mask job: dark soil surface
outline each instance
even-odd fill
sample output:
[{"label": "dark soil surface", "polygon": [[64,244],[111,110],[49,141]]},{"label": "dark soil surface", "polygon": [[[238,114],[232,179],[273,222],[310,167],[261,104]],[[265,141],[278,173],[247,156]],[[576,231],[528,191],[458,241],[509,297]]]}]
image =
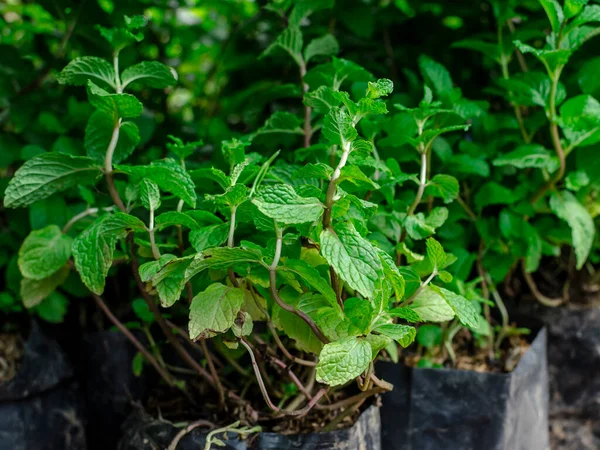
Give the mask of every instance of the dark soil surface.
[{"label": "dark soil surface", "polygon": [[[462,330],[457,335],[453,341],[453,346],[456,356],[456,362],[454,365],[445,350],[441,348],[440,353],[432,358],[433,362],[449,368],[479,372],[506,373],[511,372],[517,365],[521,358],[526,352],[531,345],[524,337],[518,336],[512,336],[505,339],[498,353],[491,355],[488,349],[475,345],[470,332],[466,330]],[[405,355],[404,362],[411,367],[416,367],[420,359],[419,355],[410,353]]]},{"label": "dark soil surface", "polygon": [[0,333],[0,384],[4,383],[12,379],[18,371],[23,354],[24,349],[22,340],[20,335],[9,333]]}]

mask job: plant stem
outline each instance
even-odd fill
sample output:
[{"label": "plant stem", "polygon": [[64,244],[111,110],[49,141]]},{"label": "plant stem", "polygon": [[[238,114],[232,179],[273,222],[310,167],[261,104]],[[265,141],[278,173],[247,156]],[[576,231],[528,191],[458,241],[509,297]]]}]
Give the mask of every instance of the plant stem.
[{"label": "plant stem", "polygon": [[198,420],[191,423],[186,427],[178,432],[177,434],[168,447],[167,450],[176,450],[179,443],[184,437],[196,428],[202,427],[215,428],[214,424],[206,420]]},{"label": "plant stem", "polygon": [[[312,133],[311,120],[311,108],[305,104],[304,109],[304,129],[303,127],[304,135],[304,148],[308,148],[311,144]],[[300,72],[300,76],[302,87],[303,93],[305,94],[308,92],[309,88],[308,84],[304,82],[304,77],[307,71],[306,64],[303,60],[299,66]]]},{"label": "plant stem", "polygon": [[252,366],[260,389],[264,399],[270,409],[283,415],[301,417],[310,411],[326,393],[326,389],[321,389],[310,401],[305,407],[299,410],[291,411],[283,410],[273,403],[270,398],[261,375],[254,353],[248,343],[243,338],[239,341],[245,347],[249,354],[252,362]]},{"label": "plant stem", "polygon": [[172,387],[177,385],[172,375],[162,368],[156,359],[139,341],[124,324],[120,322],[118,318],[112,313],[102,298],[93,292],[92,295],[97,305],[105,314],[109,319],[125,336],[154,368],[168,385]]},{"label": "plant stem", "polygon": [[400,305],[402,307],[406,306],[416,299],[416,298],[423,290],[433,279],[434,277],[438,275],[438,271],[433,271],[430,275],[419,287],[411,296]]},{"label": "plant stem", "polygon": [[469,206],[462,198],[460,195],[457,197],[457,201],[461,206],[465,212],[472,221],[476,221],[477,220],[477,216]]},{"label": "plant stem", "polygon": [[123,90],[123,86],[121,84],[119,72],[119,51],[115,51],[113,55],[113,66],[115,74],[115,81],[117,93],[122,93]]},{"label": "plant stem", "polygon": [[211,374],[215,381],[218,393],[219,399],[219,404],[221,408],[225,408],[225,393],[218,374],[215,367],[210,353],[204,339],[200,339],[200,344],[208,365]]},{"label": "plant stem", "polygon": [[556,172],[535,194],[530,201],[533,205],[549,190],[553,189],[556,184],[563,178],[566,168],[566,155],[561,143],[556,116],[556,97],[560,75],[560,69],[551,77],[552,82],[550,91],[549,106],[550,133],[555,152],[559,160],[559,168]]},{"label": "plant stem", "polygon": [[249,290],[257,307],[265,316],[267,320],[267,325],[277,345],[284,355],[288,359],[301,365],[313,367],[318,363],[310,361],[295,357],[291,354],[283,344],[281,340],[278,335],[276,330],[272,323],[271,318],[267,310],[264,308],[262,306],[256,297],[254,289],[252,285],[250,285]]},{"label": "plant stem", "polygon": [[555,307],[559,306],[564,303],[564,298],[550,298],[541,293],[538,288],[530,273],[527,272],[525,268],[524,261],[522,264],[522,273],[525,280],[531,292],[534,296],[538,302],[545,306],[550,307]]},{"label": "plant stem", "polygon": [[489,286],[490,292],[500,312],[502,320],[501,331],[498,333],[494,347],[495,350],[498,351],[500,347],[505,336],[507,335],[509,327],[509,319],[508,312],[505,305],[492,280],[490,275],[486,271],[485,276]]},{"label": "plant stem", "polygon": [[417,207],[421,201],[427,182],[427,152],[421,152],[421,168],[420,173],[419,186],[415,198],[409,208],[407,212],[407,217],[414,214]]},{"label": "plant stem", "polygon": [[[482,259],[485,247],[485,242],[481,238],[479,245],[476,262],[477,271],[479,276],[481,279],[482,291],[483,297],[487,300],[489,300],[489,296],[488,277],[483,267]],[[494,347],[494,330],[490,325],[490,335],[488,338],[488,355],[491,360],[495,360]],[[485,320],[491,325],[491,316],[490,305],[484,302],[483,308]]]},{"label": "plant stem", "polygon": [[318,339],[325,344],[330,342],[328,338],[324,335],[313,320],[305,313],[288,304],[282,300],[276,288],[276,270],[272,269],[270,272],[270,286],[271,294],[278,305],[278,306],[286,311],[296,315],[306,322]]},{"label": "plant stem", "polygon": [[155,238],[154,227],[154,209],[151,208],[150,211],[149,225],[148,229],[149,237],[151,245],[152,253],[155,260],[158,260],[161,256],[160,252],[156,244]]},{"label": "plant stem", "polygon": [[62,232],[63,234],[68,232],[73,225],[80,220],[90,215],[94,215],[101,211],[110,212],[114,210],[114,207],[110,207],[100,208],[94,207],[92,208],[88,208],[82,212],[72,217],[67,224],[63,227]]},{"label": "plant stem", "polygon": [[[503,53],[502,24],[498,24],[498,43],[500,54],[500,63],[502,71],[502,75],[504,79],[508,80],[510,76],[508,68],[508,56]],[[530,143],[532,138],[528,133],[525,126],[521,111],[518,105],[511,101],[516,119],[518,123],[521,134],[525,143]],[[519,56],[520,61],[523,60],[523,64],[525,63],[522,54],[517,50],[518,58]],[[513,25],[509,23],[509,28]],[[527,70],[523,70],[524,72]]]},{"label": "plant stem", "polygon": [[338,424],[342,422],[345,418],[349,416],[358,410],[366,400],[365,398],[357,400],[357,402],[344,410],[339,414],[327,425],[320,430],[322,433],[334,431]]},{"label": "plant stem", "polygon": [[[236,207],[232,205],[231,209],[230,220],[230,225],[228,237],[227,244],[229,248],[234,248],[234,237],[236,221]],[[239,287],[240,285],[232,268],[228,268],[228,276],[234,287]]]},{"label": "plant stem", "polygon": [[350,142],[344,143],[342,155],[339,162],[330,179],[326,195],[325,205],[325,209],[323,217],[323,228],[329,227],[331,223],[331,217],[332,209],[337,188],[337,181],[341,175],[341,171],[345,166],[347,162],[350,151]]},{"label": "plant stem", "polygon": [[132,251],[132,271],[140,292],[145,300],[156,321],[170,344],[184,361],[212,386],[216,388],[216,382],[210,374],[187,352],[162,315],[152,296],[148,294],[139,275],[139,263],[133,247],[133,239],[131,233],[128,237]]},{"label": "plant stem", "polygon": [[323,410],[334,410],[348,406],[353,404],[358,401],[380,393],[386,392],[386,389],[379,387],[375,387],[367,391],[362,392],[339,402],[327,405],[316,405],[316,409]]},{"label": "plant stem", "polygon": [[[346,165],[350,151],[350,147],[351,143],[343,143],[343,147],[342,155],[339,162],[330,179],[326,195],[325,206],[325,210],[323,216],[323,228],[326,229],[330,227],[332,210],[337,189],[337,182],[341,174],[341,171]],[[336,299],[342,310],[344,309],[344,303],[342,298],[337,275],[334,269],[330,265],[330,279],[332,287],[336,295]]]},{"label": "plant stem", "polygon": [[114,203],[121,211],[126,212],[126,209],[119,195],[114,183],[113,174],[113,168],[112,163],[115,150],[118,142],[121,123],[121,119],[118,119],[115,123],[109,145],[106,152],[104,164],[104,170],[108,191]]}]

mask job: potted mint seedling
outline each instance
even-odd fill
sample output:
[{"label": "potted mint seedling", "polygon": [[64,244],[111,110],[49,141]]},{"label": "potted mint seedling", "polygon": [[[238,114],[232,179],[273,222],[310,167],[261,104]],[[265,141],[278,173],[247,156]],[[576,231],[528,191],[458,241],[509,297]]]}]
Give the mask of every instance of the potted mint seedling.
[{"label": "potted mint seedling", "polygon": [[[440,64],[425,56],[419,59],[419,67],[426,84],[424,98],[414,107],[397,104],[398,113],[389,124],[380,125],[377,132],[383,136],[376,142],[381,158],[385,158],[393,176],[382,174],[378,182],[392,188],[413,186],[414,195],[396,199],[385,198],[386,190],[375,194],[371,199],[384,205],[372,219],[371,226],[379,241],[396,250],[396,261],[407,261],[407,266],[402,268],[405,280],[424,278],[431,283],[417,283],[406,287],[410,294],[400,306],[414,309],[424,323],[417,328],[416,348],[403,353],[403,365],[385,363],[380,366],[387,377],[398,388],[383,397],[383,441],[385,448],[546,448],[548,443],[547,403],[548,399],[545,339],[545,330],[533,336],[531,346],[518,336],[525,331],[511,325],[503,302],[490,275],[480,261],[481,256],[464,250],[470,245],[459,221],[475,222],[479,219],[460,195],[459,180],[447,172],[463,177],[450,162],[459,160],[452,147],[464,147],[458,131],[466,129],[464,121],[472,122],[476,137],[481,119],[487,115],[485,102],[475,102],[463,97],[460,89],[454,87],[449,72]],[[433,233],[453,254],[432,258]],[[453,308],[444,308],[444,298],[456,309],[468,304],[474,314],[453,319]],[[511,419],[524,423],[531,418],[526,426],[514,429]],[[416,174],[412,174],[413,158],[418,161]],[[487,423],[486,432],[479,430],[478,423]],[[403,160],[400,164],[392,157],[402,154]],[[499,316],[497,321],[492,317],[492,306]],[[470,155],[462,155],[463,166]]]},{"label": "potted mint seedling", "polygon": [[[406,296],[406,283],[392,256],[369,240],[368,221],[378,207],[363,198],[380,186],[363,171],[381,167],[371,141],[357,129],[363,119],[387,113],[385,98],[392,92],[392,83],[385,79],[368,81],[356,96],[340,89],[346,81],[372,79],[365,70],[350,61],[330,57],[338,49],[332,36],[318,38],[303,47],[300,21],[310,12],[294,8],[287,27],[266,53],[282,48],[299,64],[305,95],[304,120],[291,113],[277,112],[257,132],[222,142],[223,165],[198,165],[193,152],[201,143],[187,143],[173,136],[166,146],[170,156],[144,165],[126,163],[138,143],[138,130],[133,120],[142,113],[143,105],[130,91],[135,84],[162,89],[176,82],[171,69],[155,61],[120,67],[120,51],[141,38],[142,17],[126,18],[126,28],[100,29],[113,48],[112,62],[88,56],[75,59],[58,75],[61,83],[85,86],[89,102],[95,109],[88,122],[84,142],[88,156],[72,156],[57,152],[44,153],[29,160],[16,172],[5,192],[5,207],[26,207],[51,195],[80,186],[95,187],[97,206],[85,208],[73,216],[63,229],[53,227],[27,237],[21,248],[22,270],[40,275],[37,283],[53,291],[72,270],[78,274],[97,306],[140,352],[134,370],[150,367],[162,378],[160,395],[184,399],[192,408],[182,429],[163,420],[131,422],[120,448],[142,448],[146,441],[165,448],[179,448],[198,438],[207,446],[248,439],[259,449],[318,441],[324,445],[379,449],[379,413],[371,398],[394,387],[376,375],[374,362],[382,350],[411,345],[417,332],[410,323],[419,320],[413,308],[397,307]],[[139,318],[162,332],[163,349],[150,332],[147,346],[117,317],[103,295],[116,259],[129,267],[143,303],[133,297],[119,299],[119,303],[131,303]],[[303,136],[304,151],[297,153],[312,162],[304,164],[275,153],[268,158],[252,151],[256,137],[275,133]],[[476,313],[472,305],[459,296],[439,297],[462,320]],[[448,257],[439,243],[428,240],[428,259],[440,262]],[[291,420],[299,426],[290,437],[284,432]],[[327,60],[309,69],[309,61]],[[178,414],[161,408],[160,414]]]},{"label": "potted mint seedling", "polygon": [[[600,312],[585,287],[593,284],[593,255],[597,246],[598,185],[593,153],[600,137],[596,123],[599,109],[594,59],[581,61],[582,52],[594,45],[586,42],[597,35],[600,6],[586,2],[540,2],[539,16],[549,20],[546,36],[539,30],[518,21],[520,10],[494,5],[499,33],[495,54],[490,54],[488,42],[468,41],[456,44],[462,47],[482,50],[500,65],[502,76],[495,79],[496,90],[511,105],[516,128],[497,141],[511,144],[500,146],[492,162],[498,175],[497,189],[510,194],[500,215],[501,239],[508,241],[510,250],[504,259],[510,272],[521,273],[525,290],[536,300],[518,299],[512,309],[518,314],[537,318],[547,324],[549,335],[549,361],[551,396],[550,414],[558,421],[570,419],[570,410],[597,410],[598,385],[590,376],[590,368],[597,367],[600,361],[593,350],[598,344],[598,338],[593,330],[597,329]],[[569,434],[556,437],[560,441],[580,440],[579,436]],[[545,38],[545,43],[529,41],[528,33],[531,38]],[[514,283],[508,282],[509,291],[519,289]],[[513,59],[519,64],[508,65]]]}]

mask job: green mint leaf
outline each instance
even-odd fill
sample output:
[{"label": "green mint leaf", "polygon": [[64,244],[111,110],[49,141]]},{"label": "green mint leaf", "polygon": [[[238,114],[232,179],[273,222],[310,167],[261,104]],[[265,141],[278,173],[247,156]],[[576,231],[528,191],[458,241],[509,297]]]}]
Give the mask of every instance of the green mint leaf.
[{"label": "green mint leaf", "polygon": [[116,94],[111,94],[98,86],[90,80],[87,83],[87,92],[90,103],[94,107],[110,116],[115,120],[119,118],[134,118],[140,116],[144,107],[134,95],[120,93]]},{"label": "green mint leaf", "polygon": [[417,312],[412,309],[408,307],[400,307],[398,308],[394,308],[388,311],[388,316],[399,318],[409,322],[415,323],[423,321]]},{"label": "green mint leaf", "polygon": [[119,51],[125,47],[133,43],[142,41],[144,36],[141,32],[136,32],[134,31],[146,26],[147,22],[146,17],[139,15],[130,17],[128,16],[124,16],[125,28],[107,28],[97,25],[96,27],[102,36],[110,43],[114,50]]},{"label": "green mint leaf", "polygon": [[565,19],[570,19],[580,13],[589,0],[565,0],[564,5],[564,11]]},{"label": "green mint leaf", "polygon": [[435,291],[430,285],[421,290],[409,307],[416,312],[423,322],[446,322],[452,320],[455,315],[455,311],[436,289]]},{"label": "green mint leaf", "polygon": [[441,345],[443,341],[443,332],[440,326],[434,325],[423,325],[419,327],[416,338],[418,343],[424,347],[428,349],[432,349]]},{"label": "green mint leaf", "polygon": [[596,98],[600,98],[600,79],[597,75],[600,70],[600,57],[590,59],[585,62],[579,72],[578,77],[579,86],[584,94],[588,94]]},{"label": "green mint leaf", "polygon": [[161,268],[171,261],[177,259],[174,255],[168,254],[163,254],[158,260],[145,263],[140,266],[138,272],[142,281],[147,282],[151,281],[154,276],[161,270]]},{"label": "green mint leaf", "polygon": [[147,209],[151,211],[156,211],[161,205],[161,199],[160,192],[159,188],[157,184],[151,180],[145,178],[141,180],[139,186],[140,196],[140,200],[143,206]]},{"label": "green mint leaf", "polygon": [[480,52],[497,62],[500,63],[501,59],[502,50],[498,44],[494,42],[487,42],[477,39],[466,39],[459,41],[452,44],[452,48],[459,48],[468,49]]},{"label": "green mint leaf", "polygon": [[328,280],[324,279],[320,274],[317,269],[305,261],[301,260],[287,259],[284,265],[279,267],[278,270],[288,271],[297,275],[308,285],[321,293],[331,307],[341,312],[334,292]]},{"label": "green mint leaf", "polygon": [[323,212],[323,206],[317,198],[311,197],[307,198],[299,196],[291,186],[283,184],[274,185],[263,187],[259,193],[252,201],[263,214],[281,223],[288,224],[297,224],[316,221],[320,218]]},{"label": "green mint leaf", "polygon": [[383,269],[377,252],[374,246],[360,235],[349,221],[337,225],[334,229],[328,228],[323,230],[320,236],[321,254],[334,269],[339,276],[353,289],[357,290],[360,294],[367,298],[373,298]]},{"label": "green mint leaf", "polygon": [[232,167],[245,161],[245,148],[249,146],[250,142],[234,138],[228,141],[223,141],[221,145],[221,150],[225,160],[229,163],[230,167]]},{"label": "green mint leaf", "polygon": [[446,301],[455,313],[460,322],[465,326],[472,328],[477,328],[479,325],[479,314],[471,302],[462,296],[446,289],[436,286],[432,286],[431,288],[439,293]]},{"label": "green mint leaf", "polygon": [[193,181],[196,182],[206,181],[208,179],[217,183],[222,189],[226,189],[231,186],[231,181],[229,177],[222,171],[218,169],[214,168],[201,168],[190,171],[189,174]]},{"label": "green mint leaf", "polygon": [[[288,336],[295,341],[295,346],[300,350],[315,354],[319,354],[323,346],[322,342],[318,339],[306,322],[295,314],[281,309],[278,305],[274,305],[272,319],[275,326],[283,331]],[[312,317],[317,312],[324,308],[327,309],[327,302],[322,296],[311,293],[300,295],[295,291],[288,287],[280,290],[280,295],[283,301],[301,311]]]},{"label": "green mint leaf", "polygon": [[109,87],[116,91],[115,73],[112,65],[108,62],[101,58],[89,56],[74,58],[61,72],[57,78],[60,84],[64,84],[81,86],[87,84],[88,80],[92,80],[104,87]]},{"label": "green mint leaf", "polygon": [[514,41],[515,46],[524,54],[531,53],[539,60],[543,63],[550,76],[553,76],[561,70],[567,63],[573,51],[569,49],[545,50],[539,50],[532,47],[519,41]]},{"label": "green mint leaf", "polygon": [[377,99],[382,97],[389,96],[393,91],[393,82],[388,79],[379,79],[374,82],[368,82],[368,87],[366,92],[366,96],[371,99]]},{"label": "green mint leaf", "polygon": [[259,58],[272,54],[276,49],[281,49],[287,52],[294,60],[299,67],[304,63],[302,57],[303,38],[300,28],[295,26],[290,26],[282,32],[270,46],[261,54]]},{"label": "green mint leaf", "polygon": [[58,292],[55,291],[50,294],[35,307],[35,311],[44,321],[52,323],[62,323],[67,312],[69,302],[66,297]]},{"label": "green mint leaf", "polygon": [[569,173],[565,179],[565,184],[566,188],[572,191],[576,192],[589,185],[591,181],[587,173],[583,171],[579,170],[574,172]]},{"label": "green mint leaf", "polygon": [[167,158],[162,160],[153,162],[149,165],[145,166],[131,166],[119,165],[115,166],[116,169],[136,179],[141,179],[146,178],[157,184],[161,190],[171,193],[182,200],[194,209],[195,207],[197,198],[194,183],[187,172],[173,159]]},{"label": "green mint leaf", "polygon": [[72,250],[75,266],[83,282],[87,288],[99,296],[104,292],[105,280],[113,261],[113,255],[118,239],[125,238],[130,231],[146,231],[145,224],[135,217],[124,213],[119,212],[114,214],[99,217],[94,223],[75,239]]},{"label": "green mint leaf", "polygon": [[306,47],[304,51],[304,59],[307,64],[313,57],[320,56],[327,56],[336,55],[339,51],[339,45],[335,37],[330,34],[328,34],[322,37],[313,39]]},{"label": "green mint leaf", "polygon": [[314,109],[316,112],[324,114],[328,113],[333,107],[338,106],[340,102],[334,94],[334,92],[332,88],[328,86],[319,86],[317,89],[306,93],[303,99],[304,104]]},{"label": "green mint leaf", "polygon": [[445,203],[450,203],[458,197],[459,193],[459,185],[457,179],[449,175],[436,174],[428,183],[425,191],[425,195],[433,195],[431,196],[442,198]]},{"label": "green mint leaf", "polygon": [[304,134],[301,119],[292,113],[281,111],[276,111],[270,118],[266,120],[265,125],[257,131],[257,134],[284,133],[285,134],[296,134],[300,135]]},{"label": "green mint leaf", "polygon": [[383,273],[386,279],[391,285],[396,297],[397,301],[401,300],[404,295],[405,289],[405,281],[398,268],[393,260],[388,254],[381,250],[377,249],[377,252],[383,269]]},{"label": "green mint leaf", "polygon": [[20,295],[26,308],[31,308],[37,305],[54,292],[56,288],[62,284],[66,279],[69,273],[69,266],[64,266],[46,278],[36,280],[25,278],[21,279],[20,290]]},{"label": "green mint leaf", "polygon": [[224,284],[216,283],[211,285],[204,291],[194,297],[190,306],[190,313],[189,332],[190,338],[194,340],[209,338],[228,330],[233,326],[239,311],[244,303],[244,291],[241,289],[223,285]]},{"label": "green mint leaf", "polygon": [[560,124],[567,138],[572,146],[586,146],[594,144],[600,141],[600,103],[590,95],[580,95],[567,100],[560,108]]},{"label": "green mint leaf", "polygon": [[325,180],[329,180],[333,172],[333,168],[327,164],[321,163],[309,163],[304,166],[300,167],[294,175],[293,179],[306,179],[315,178]]},{"label": "green mint leaf", "polygon": [[167,143],[167,149],[172,152],[176,154],[180,159],[184,159],[188,157],[194,153],[198,147],[204,146],[203,140],[200,140],[192,142],[187,142],[185,143],[180,139],[172,135],[168,135],[167,137],[173,142]]},{"label": "green mint leaf", "polygon": [[543,245],[541,237],[535,228],[529,223],[524,221],[522,230],[524,239],[527,244],[527,249],[525,257],[525,270],[529,273],[535,272],[539,267],[542,256],[542,247]]},{"label": "green mint leaf", "polygon": [[[105,159],[107,149],[112,139],[116,123],[114,118],[108,114],[102,111],[96,111],[90,117],[85,132],[84,147],[88,156],[97,162],[102,164]],[[132,122],[122,122],[119,127],[119,132],[117,144],[113,156],[113,163],[118,164],[130,156],[140,141],[140,137],[139,130],[136,124]]]},{"label": "green mint leaf", "polygon": [[426,249],[427,255],[432,264],[435,272],[446,267],[447,256],[441,244],[433,238],[429,238],[426,242]]},{"label": "green mint leaf", "polygon": [[187,282],[196,274],[207,267],[202,264],[193,265],[196,260],[196,255],[176,259],[173,255],[165,254],[157,261],[147,263],[140,267],[140,276],[142,276],[155,288],[163,307],[169,307],[179,300]]},{"label": "green mint leaf", "polygon": [[339,107],[333,107],[325,117],[322,131],[324,135],[331,144],[339,145],[343,148],[357,138],[358,134],[352,122],[352,119],[345,110]]},{"label": "green mint leaf", "polygon": [[62,233],[61,229],[55,225],[48,225],[47,227],[33,231],[29,234],[23,243],[19,251],[18,260],[18,264],[23,277],[35,280],[41,280],[48,277],[57,271],[66,264],[71,255],[72,238]]},{"label": "green mint leaf", "polygon": [[558,168],[559,163],[557,158],[549,151],[545,149],[542,145],[536,144],[530,144],[521,146],[514,150],[497,158],[493,162],[494,166],[505,166],[507,165],[522,169],[531,168],[529,167],[544,169],[552,173]]},{"label": "green mint leaf", "polygon": [[353,336],[351,336],[325,345],[321,351],[316,369],[316,381],[332,386],[342,385],[358,376],[366,370],[372,359],[372,349],[370,344],[366,340]]},{"label": "green mint leaf", "polygon": [[348,299],[344,303],[344,313],[348,319],[354,325],[364,334],[368,333],[374,314],[374,310],[372,304],[367,300],[353,297]]},{"label": "green mint leaf", "polygon": [[201,252],[207,248],[218,247],[222,245],[227,241],[229,232],[229,224],[224,223],[222,224],[216,224],[203,227],[199,229],[190,231],[189,238],[190,243],[196,252]]},{"label": "green mint leaf", "polygon": [[419,59],[419,67],[422,75],[425,80],[438,95],[449,94],[453,88],[453,83],[450,74],[445,67],[425,55],[421,55]]},{"label": "green mint leaf", "polygon": [[253,329],[253,325],[252,316],[248,313],[244,311],[240,311],[231,329],[234,335],[239,338],[250,335]]},{"label": "green mint leaf", "polygon": [[561,219],[567,222],[571,230],[571,237],[576,257],[576,268],[581,269],[587,259],[593,245],[596,228],[593,220],[590,214],[587,210],[578,200],[573,194],[567,191],[561,191],[559,192],[553,192],[550,198],[550,207],[555,214]]},{"label": "green mint leaf", "polygon": [[445,283],[449,283],[452,282],[453,278],[452,274],[446,271],[443,271],[439,272],[438,276],[441,281]]},{"label": "green mint leaf", "polygon": [[495,182],[491,181],[484,184],[475,195],[475,204],[479,210],[483,209],[485,206],[499,204],[512,204],[517,198],[513,191]]},{"label": "green mint leaf", "polygon": [[372,180],[366,175],[362,171],[358,166],[352,165],[347,165],[342,168],[338,181],[339,182],[347,181],[357,186],[365,186],[370,189],[378,189],[379,185]]},{"label": "green mint leaf", "polygon": [[562,7],[560,5],[557,0],[538,0],[546,12],[547,15],[552,27],[552,32],[559,33],[562,25],[565,19]]},{"label": "green mint leaf", "polygon": [[[531,72],[515,74],[508,79],[503,78],[496,80],[497,84],[508,91],[507,95],[507,99],[519,105],[528,106],[540,106],[546,109],[550,102],[550,98],[552,82],[547,73],[533,71]],[[566,97],[566,89],[562,83],[558,83],[555,97],[557,105],[562,103]]]},{"label": "green mint leaf", "polygon": [[146,61],[129,67],[122,72],[121,77],[121,81],[123,90],[128,85],[133,82],[140,85],[160,89],[175,85],[177,81],[177,74],[173,69],[159,62],[155,61],[150,62]]},{"label": "green mint leaf", "polygon": [[84,157],[75,157],[60,153],[45,153],[25,162],[10,181],[4,195],[4,206],[8,208],[24,207],[48,197],[53,194],[78,185],[93,184],[101,173],[99,167],[95,165],[92,159]]},{"label": "green mint leaf", "polygon": [[[156,216],[155,221],[156,229],[159,230],[171,226],[184,226],[192,230],[196,230],[202,227],[200,223],[193,218],[187,213],[180,212],[176,211],[170,211]],[[220,219],[215,216],[217,223],[221,223]]]},{"label": "green mint leaf", "polygon": [[411,326],[406,325],[394,324],[388,323],[390,324],[382,324],[377,326],[374,330],[398,342],[404,349],[414,342],[417,332],[415,328]]},{"label": "green mint leaf", "polygon": [[[434,234],[436,229],[444,224],[448,216],[448,210],[444,207],[440,207],[438,208],[434,208],[427,217],[422,213],[418,213],[407,217],[405,221],[405,225],[408,235],[415,240],[423,239]],[[417,257],[411,252],[403,252],[408,256]]]},{"label": "green mint leaf", "polygon": [[262,255],[260,251],[254,249],[232,248],[224,247],[220,248],[219,247],[209,249],[203,252],[206,266],[217,270],[229,268],[239,264],[250,263],[262,263]]}]

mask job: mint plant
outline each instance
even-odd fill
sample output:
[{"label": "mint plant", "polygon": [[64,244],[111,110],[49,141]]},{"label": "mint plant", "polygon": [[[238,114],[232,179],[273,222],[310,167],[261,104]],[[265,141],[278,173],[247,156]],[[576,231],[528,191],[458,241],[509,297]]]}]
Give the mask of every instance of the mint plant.
[{"label": "mint plant", "polygon": [[[216,370],[215,362],[226,358],[241,374],[253,376],[268,407],[279,415],[302,416],[312,409],[358,408],[368,396],[393,388],[375,375],[374,362],[383,349],[395,356],[398,346],[407,347],[416,339],[415,323],[422,321],[446,322],[455,318],[467,326],[476,327],[481,319],[473,304],[462,296],[432,283],[436,277],[446,282],[451,277],[444,269],[455,260],[431,235],[448,213],[441,207],[425,215],[417,210],[425,195],[451,202],[457,196],[457,181],[441,174],[428,179],[426,163],[436,136],[465,128],[465,123],[436,127],[431,118],[443,113],[428,87],[419,108],[408,112],[415,117],[416,136],[407,138],[423,162],[420,178],[402,175],[391,160],[384,164],[374,147],[376,124],[387,111],[386,97],[392,93],[392,81],[374,77],[355,63],[332,56],[339,50],[334,38],[326,34],[304,46],[301,23],[312,11],[297,5],[289,11],[288,26],[264,53],[268,57],[279,48],[285,50],[298,66],[304,105],[300,114],[279,110],[257,131],[221,142],[222,163],[198,164],[194,152],[203,142],[186,142],[172,135],[165,145],[172,156],[145,164],[127,164],[140,139],[138,127],[130,120],[142,114],[143,104],[129,90],[138,85],[162,90],[177,83],[172,70],[158,62],[142,62],[121,70],[119,57],[124,48],[142,39],[143,17],[125,18],[125,28],[98,29],[112,47],[112,63],[97,57],[80,57],[65,66],[58,78],[61,83],[85,86],[89,102],[95,110],[86,126],[84,143],[87,157],[52,152],[33,157],[16,172],[5,192],[5,207],[25,207],[66,190],[79,190],[89,204],[72,216],[63,228],[52,225],[31,233],[20,248],[19,265],[23,276],[22,295],[26,306],[32,306],[63,283],[74,269],[100,309],[137,347],[142,358],[159,372],[166,383],[189,394],[189,388],[165,363],[157,349],[145,349],[102,299],[115,260],[129,265],[142,299],[128,299],[147,332],[156,323],[175,352],[203,381],[214,388],[222,406],[233,404],[254,410],[251,404]],[[373,222],[377,223],[378,205],[367,199],[383,197],[390,215],[404,227],[391,249],[373,236]],[[252,151],[257,139],[279,134],[296,136],[301,149],[264,156]],[[425,240],[421,271],[396,262],[408,239]],[[335,388],[355,381],[363,393],[337,402],[326,400]],[[183,342],[201,348],[207,369],[194,359]],[[395,198],[414,195],[398,220]],[[272,378],[292,392],[273,400]],[[398,189],[407,179],[417,182],[417,193]],[[189,317],[187,332],[177,324],[185,310]],[[260,331],[259,322],[266,323],[267,335]],[[173,308],[169,320],[162,308]],[[295,365],[309,368],[300,375]],[[287,15],[289,7],[275,10]],[[243,368],[250,360],[252,372]],[[139,372],[141,357],[134,364]]]},{"label": "mint plant", "polygon": [[[596,227],[589,208],[594,202],[594,188],[584,168],[570,169],[568,156],[577,152],[585,153],[587,147],[598,142],[595,119],[599,110],[594,106],[597,102],[586,84],[581,84],[582,94],[570,96],[561,81],[573,55],[585,42],[596,35],[599,7],[582,2],[567,1],[562,5],[555,1],[539,1],[550,22],[550,33],[546,36],[544,46],[539,48],[526,44],[522,40],[541,37],[539,31],[525,29],[521,31],[514,24],[519,15],[516,3],[492,2],[497,25],[497,41],[468,40],[459,42],[456,46],[480,51],[500,65],[502,76],[495,80],[497,91],[512,107],[519,134],[512,133],[502,139],[496,137],[496,154],[492,162],[497,169],[497,179],[501,182],[492,181],[481,187],[479,194],[483,199],[482,191],[490,194],[484,204],[507,204],[501,213],[499,225],[501,236],[512,243],[505,262],[508,266],[521,265],[523,275],[533,294],[545,305],[554,306],[561,304],[565,298],[548,298],[539,291],[531,275],[538,270],[543,255],[556,256],[560,254],[560,245],[567,244],[572,246],[576,270],[583,267],[593,247]],[[516,57],[521,71],[511,75],[509,64]],[[487,230],[482,237],[489,242],[495,238]],[[509,182],[517,186],[511,193]],[[550,221],[549,212],[557,219]],[[570,228],[570,233],[565,229],[564,224]],[[528,58],[531,53],[533,61]]]}]

